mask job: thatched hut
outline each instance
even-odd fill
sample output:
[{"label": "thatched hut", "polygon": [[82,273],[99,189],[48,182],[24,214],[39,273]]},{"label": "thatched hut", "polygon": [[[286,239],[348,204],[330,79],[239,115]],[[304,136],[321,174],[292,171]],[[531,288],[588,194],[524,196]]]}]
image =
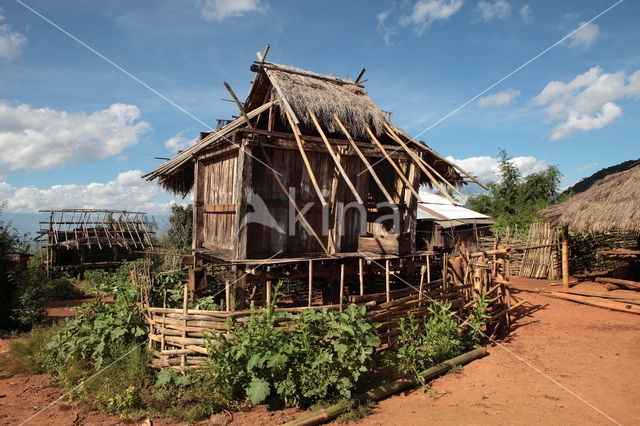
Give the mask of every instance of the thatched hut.
[{"label": "thatched hut", "polygon": [[[194,229],[193,248],[202,256],[230,261],[272,257],[292,257],[353,252],[374,247],[366,238],[391,238],[399,253],[415,251],[415,220],[419,185],[426,184],[446,193],[448,189],[465,184],[464,176],[472,177],[421,142],[415,141],[391,123],[388,115],[372,101],[359,81],[319,74],[262,60],[254,63],[250,69],[256,73],[247,100],[241,104],[227,85],[240,110],[239,118],[214,131],[202,133],[195,144],[145,176],[149,180],[157,179],[162,186],[175,193],[184,195],[193,190],[194,204]],[[401,221],[394,228],[378,218],[391,213],[395,207],[400,212]],[[269,223],[257,223],[250,218],[260,208],[269,214]],[[295,208],[301,223],[290,224],[290,208]],[[361,224],[366,223],[366,236],[361,233]],[[393,207],[380,208],[381,201]],[[303,211],[308,202],[314,204]]]},{"label": "thatched hut", "polygon": [[614,231],[633,232],[640,232],[640,164],[628,170],[607,176],[594,184],[591,188],[570,198],[566,202],[546,208],[539,213],[552,225],[562,227],[564,231],[563,246],[563,281],[568,287],[569,279],[569,259],[568,228],[589,233],[602,233]]}]

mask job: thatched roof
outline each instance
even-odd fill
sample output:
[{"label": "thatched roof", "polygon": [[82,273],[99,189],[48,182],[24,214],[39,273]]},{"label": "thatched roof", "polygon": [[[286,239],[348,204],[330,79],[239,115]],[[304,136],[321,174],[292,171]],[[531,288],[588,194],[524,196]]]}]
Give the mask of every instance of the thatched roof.
[{"label": "thatched roof", "polygon": [[[420,142],[416,141],[390,123],[388,113],[383,112],[367,94],[361,84],[357,81],[319,74],[293,67],[266,62],[254,63],[251,68],[256,74],[248,96],[242,107],[256,128],[265,130],[265,120],[260,120],[271,109],[282,123],[281,130],[290,128],[286,115],[289,107],[299,122],[299,126],[303,134],[311,136],[317,133],[308,111],[312,110],[327,135],[339,138],[345,138],[334,118],[335,113],[354,139],[367,142],[370,138],[367,132],[368,127],[384,144],[397,145],[386,133],[385,124],[396,130],[407,145],[422,153],[424,159],[441,176],[436,179],[455,185],[465,185],[461,173],[470,178],[469,174]],[[162,186],[175,193],[186,195],[191,189],[193,184],[194,160],[203,153],[223,148],[233,143],[234,134],[247,126],[246,120],[241,116],[219,129],[202,134],[195,144],[144,176],[148,180],[157,179]],[[431,184],[430,178],[421,175],[421,183]]]},{"label": "thatched roof", "polygon": [[615,230],[620,231],[640,232],[640,164],[629,170],[607,176],[594,184],[591,188],[574,196],[565,202],[542,210],[540,214],[554,226],[568,226],[576,230],[594,233],[606,232]]},{"label": "thatched roof", "polygon": [[[384,134],[384,124],[389,122],[385,113],[379,109],[363,88],[351,81],[314,73],[290,66],[271,64],[273,68],[269,69],[269,79],[278,85],[297,116],[303,124],[312,127],[313,123],[306,109],[312,110],[329,133],[341,133],[333,117],[334,112],[338,115],[353,136],[357,138],[368,138],[366,128],[370,127],[373,132],[378,135]],[[274,99],[278,95],[274,92]]]}]

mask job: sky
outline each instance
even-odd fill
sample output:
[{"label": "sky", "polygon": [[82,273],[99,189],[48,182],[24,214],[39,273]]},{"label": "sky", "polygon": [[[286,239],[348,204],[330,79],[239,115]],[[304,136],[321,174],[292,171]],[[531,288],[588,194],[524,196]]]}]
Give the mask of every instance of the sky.
[{"label": "sky", "polygon": [[157,184],[140,178],[163,162],[153,157],[168,157],[189,145],[198,134],[237,112],[221,82],[228,81],[241,98],[246,96],[253,73],[248,68],[267,43],[271,44],[268,60],[341,77],[354,77],[365,67],[366,90],[382,109],[392,112],[392,122],[486,181],[496,180],[497,150],[505,149],[524,175],[556,164],[563,174],[563,188],[602,168],[640,156],[640,101],[640,3],[630,0],[555,1],[539,0],[429,0],[367,1],[185,0],[181,1],[1,0],[0,7],[0,199],[7,213],[33,213],[46,208],[105,208],[138,210],[165,215],[171,204],[189,202],[164,192]]}]

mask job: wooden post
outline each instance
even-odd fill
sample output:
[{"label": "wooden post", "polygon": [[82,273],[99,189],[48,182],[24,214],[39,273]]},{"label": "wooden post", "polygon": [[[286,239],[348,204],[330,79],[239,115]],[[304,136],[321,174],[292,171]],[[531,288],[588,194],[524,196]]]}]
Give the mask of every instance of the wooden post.
[{"label": "wooden post", "polygon": [[339,308],[340,312],[343,312],[344,290],[345,270],[345,264],[341,262],[340,269],[340,303],[339,301],[340,306]]},{"label": "wooden post", "polygon": [[446,293],[448,288],[447,279],[448,261],[448,257],[447,253],[443,254],[442,275],[442,284],[443,294],[445,294]]},{"label": "wooden post", "polygon": [[562,229],[562,271],[563,289],[568,289],[570,280],[569,261],[569,249],[570,251],[569,242],[569,238],[568,227],[564,226]]},{"label": "wooden post", "polygon": [[230,290],[230,284],[229,280],[225,280],[225,305],[226,311],[231,311],[230,306],[231,301]]},{"label": "wooden post", "polygon": [[312,305],[312,299],[313,293],[312,295],[313,287],[312,289],[313,283],[313,261],[309,259],[308,264],[308,306],[311,307]]},{"label": "wooden post", "polygon": [[364,295],[364,284],[363,263],[363,259],[359,257],[358,261],[359,269],[359,277],[360,291],[360,295]]},{"label": "wooden post", "polygon": [[267,305],[271,303],[272,291],[272,282],[273,281],[269,280],[267,281],[266,282],[266,287],[265,291],[266,297],[266,303]]},{"label": "wooden post", "polygon": [[[184,327],[181,334],[183,338],[186,338],[187,317],[188,313],[188,296],[189,294],[188,289],[188,285],[185,284],[183,290],[183,312],[184,318],[183,325]],[[186,354],[182,354],[181,359],[181,369],[183,374],[185,373],[186,359]],[[181,345],[183,350],[187,347],[184,343]]]},{"label": "wooden post", "polygon": [[430,255],[426,255],[426,267],[427,283],[430,283],[431,281],[430,261]]},{"label": "wooden post", "polygon": [[427,267],[426,265],[422,265],[420,268],[420,274],[419,291],[419,295],[418,299],[421,301],[423,297],[424,283],[424,278]]},{"label": "wooden post", "polygon": [[385,274],[386,294],[386,301],[389,302],[390,300],[390,261],[387,259],[385,262]]}]

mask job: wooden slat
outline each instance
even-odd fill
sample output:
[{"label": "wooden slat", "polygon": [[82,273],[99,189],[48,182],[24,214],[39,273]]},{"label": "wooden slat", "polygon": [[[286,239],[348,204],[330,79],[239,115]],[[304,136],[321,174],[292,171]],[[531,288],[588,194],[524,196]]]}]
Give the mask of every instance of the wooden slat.
[{"label": "wooden slat", "polygon": [[236,204],[216,204],[212,205],[205,205],[203,208],[204,213],[236,213]]},{"label": "wooden slat", "polygon": [[282,181],[280,177],[277,172],[273,168],[271,162],[268,157],[265,149],[260,145],[261,150],[264,157],[264,161],[267,166],[271,170],[272,174],[278,185],[285,195],[298,214],[301,220],[304,224],[307,230],[316,240],[320,246],[325,252],[326,254],[330,254],[329,251],[318,235],[307,220],[302,213],[295,200],[291,195]]}]

